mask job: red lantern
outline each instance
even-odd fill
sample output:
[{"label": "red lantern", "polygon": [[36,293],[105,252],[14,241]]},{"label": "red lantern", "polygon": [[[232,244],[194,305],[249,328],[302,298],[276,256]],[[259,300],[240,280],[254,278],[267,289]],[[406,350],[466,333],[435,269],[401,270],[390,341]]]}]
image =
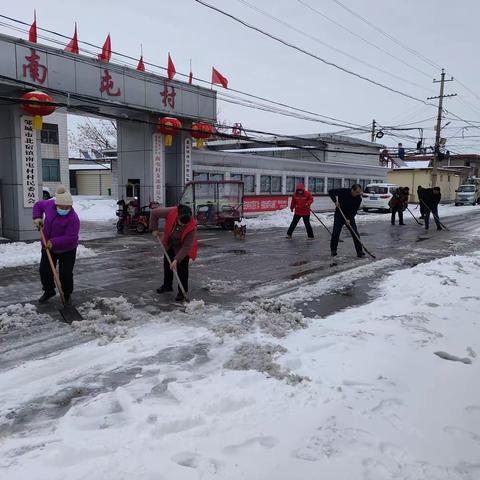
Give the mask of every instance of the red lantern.
[{"label": "red lantern", "polygon": [[191,136],[196,139],[196,144],[197,148],[203,148],[204,144],[204,140],[209,138],[216,133],[215,127],[213,125],[205,123],[192,123],[192,129]]},{"label": "red lantern", "polygon": [[181,121],[175,118],[171,117],[164,117],[159,120],[157,126],[157,131],[165,136],[165,145],[169,147],[172,145],[173,137],[182,127]]},{"label": "red lantern", "polygon": [[22,95],[21,98],[23,100],[33,100],[39,103],[23,103],[20,108],[26,113],[30,114],[34,116],[32,125],[34,129],[40,130],[42,127],[42,116],[49,115],[56,111],[56,106],[52,105],[48,105],[44,103],[53,103],[54,99],[49,95],[43,92],[37,90],[37,91],[28,92]]}]

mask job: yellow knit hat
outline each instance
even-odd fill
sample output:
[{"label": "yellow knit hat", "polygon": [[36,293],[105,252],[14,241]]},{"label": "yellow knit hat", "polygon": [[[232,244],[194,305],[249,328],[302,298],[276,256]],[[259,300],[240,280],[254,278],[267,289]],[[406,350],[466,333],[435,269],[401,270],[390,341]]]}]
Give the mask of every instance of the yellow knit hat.
[{"label": "yellow knit hat", "polygon": [[67,192],[65,187],[61,185],[57,188],[55,196],[55,204],[58,205],[65,205],[72,206],[73,204],[73,200],[71,195],[68,191]]}]

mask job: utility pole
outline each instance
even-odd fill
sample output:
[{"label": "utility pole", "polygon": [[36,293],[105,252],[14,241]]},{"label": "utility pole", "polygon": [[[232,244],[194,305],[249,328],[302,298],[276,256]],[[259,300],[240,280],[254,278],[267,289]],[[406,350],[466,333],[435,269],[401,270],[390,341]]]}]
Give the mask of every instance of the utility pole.
[{"label": "utility pole", "polygon": [[444,86],[445,82],[449,82],[454,80],[453,76],[449,80],[445,80],[445,72],[442,68],[441,75],[441,80],[433,80],[433,83],[440,83],[440,95],[435,97],[428,97],[427,100],[434,99],[439,99],[438,106],[438,110],[436,126],[436,134],[435,141],[434,156],[432,165],[431,182],[431,186],[435,187],[437,183],[438,169],[438,165],[440,153],[441,132],[442,126],[441,126],[443,110],[443,100],[444,98],[456,96],[457,94],[444,95]]},{"label": "utility pole", "polygon": [[374,118],[372,121],[372,123],[371,138],[371,142],[375,142],[375,136],[376,122]]}]

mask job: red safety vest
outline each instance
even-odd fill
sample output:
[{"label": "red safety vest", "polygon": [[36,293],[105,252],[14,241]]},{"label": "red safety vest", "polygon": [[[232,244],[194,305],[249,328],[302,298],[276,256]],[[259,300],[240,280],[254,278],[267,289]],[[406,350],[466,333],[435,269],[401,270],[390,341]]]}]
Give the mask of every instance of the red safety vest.
[{"label": "red safety vest", "polygon": [[[168,250],[169,238],[173,229],[178,216],[178,208],[174,207],[169,213],[166,218],[165,227],[162,241],[165,248]],[[182,233],[181,239],[182,243],[187,235],[188,234],[193,231],[196,230],[197,224],[196,220],[192,216],[191,220]],[[198,240],[195,234],[194,243],[188,255],[193,261],[197,258],[198,244]]]}]

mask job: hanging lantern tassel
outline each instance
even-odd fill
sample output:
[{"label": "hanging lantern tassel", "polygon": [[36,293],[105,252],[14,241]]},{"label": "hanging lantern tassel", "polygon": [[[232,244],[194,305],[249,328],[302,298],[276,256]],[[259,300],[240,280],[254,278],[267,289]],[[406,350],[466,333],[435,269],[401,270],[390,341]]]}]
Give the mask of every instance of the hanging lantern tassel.
[{"label": "hanging lantern tassel", "polygon": [[164,117],[158,120],[157,127],[157,131],[164,135],[165,142],[165,146],[170,147],[173,142],[173,137],[182,127],[182,123],[178,119],[171,117]]},{"label": "hanging lantern tassel", "polygon": [[36,103],[23,103],[21,106],[22,111],[31,115],[33,115],[32,127],[36,130],[41,130],[43,125],[43,117],[51,114],[56,111],[56,106],[47,104],[54,103],[54,99],[47,94],[40,91],[34,91],[23,94],[21,97],[22,100],[32,100]]},{"label": "hanging lantern tassel", "polygon": [[205,123],[192,123],[192,130],[191,134],[194,139],[196,139],[196,147],[200,149],[204,147],[205,141],[213,136],[216,132],[215,128],[213,125]]}]

